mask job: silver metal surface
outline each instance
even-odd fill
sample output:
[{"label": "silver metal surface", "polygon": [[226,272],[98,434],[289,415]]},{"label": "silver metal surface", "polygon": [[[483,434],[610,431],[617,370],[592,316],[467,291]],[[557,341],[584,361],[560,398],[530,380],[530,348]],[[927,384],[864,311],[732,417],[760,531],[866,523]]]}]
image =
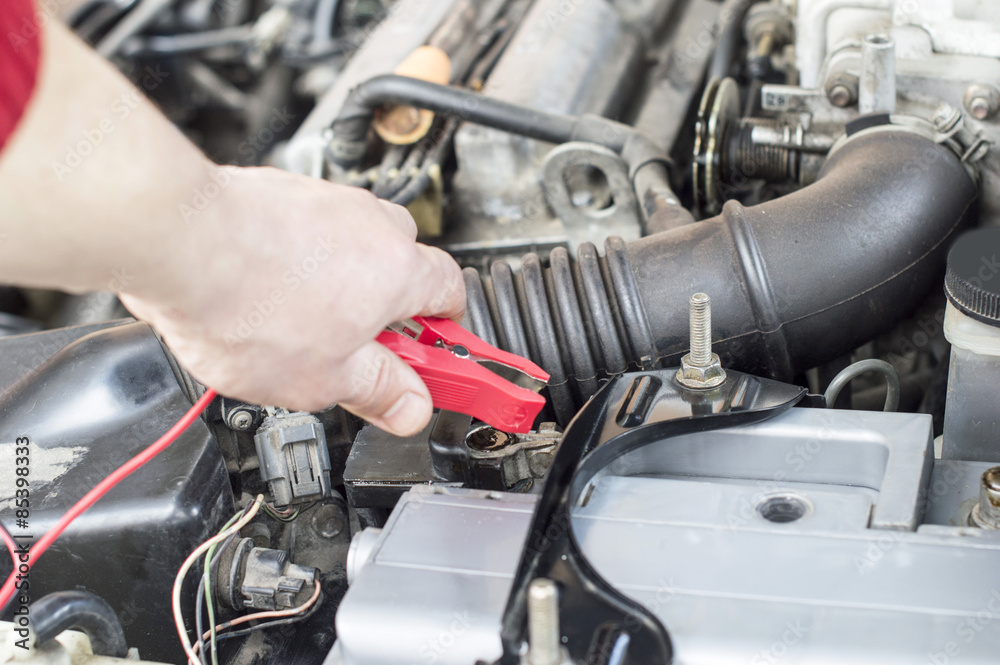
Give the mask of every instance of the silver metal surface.
[{"label": "silver metal surface", "polygon": [[696,293],[690,297],[689,306],[690,353],[682,357],[681,365],[676,374],[678,382],[686,388],[695,389],[706,389],[715,387],[725,382],[726,375],[718,355],[712,352],[712,326],[710,297],[703,293]]},{"label": "silver metal surface", "polygon": [[996,530],[1000,529],[1000,467],[994,467],[984,472],[981,478],[979,500],[971,514],[971,522],[976,526],[986,529]]},{"label": "silver metal surface", "polygon": [[978,120],[986,120],[993,116],[1000,107],[1000,92],[993,85],[977,83],[970,86],[966,89],[963,101],[968,112]]},{"label": "silver metal surface", "polygon": [[529,665],[558,665],[562,662],[561,652],[558,587],[552,580],[540,578],[532,581],[528,588],[527,607],[529,646],[527,661]]},{"label": "silver metal surface", "polygon": [[[571,252],[582,242],[609,235],[618,235],[627,240],[637,239],[640,234],[638,205],[626,164],[616,153],[607,148],[589,143],[571,142],[553,148],[545,158],[542,167],[542,181],[545,198],[555,217],[561,220],[568,238]],[[586,180],[587,172],[600,174],[606,184],[606,192],[590,192],[586,182],[582,182],[579,191],[571,191],[570,183],[574,174],[577,180]]]},{"label": "silver metal surface", "polygon": [[354,534],[349,547],[346,565],[346,572],[348,583],[352,584],[359,574],[362,568],[368,563],[381,535],[382,529],[369,526]]},{"label": "silver metal surface", "polygon": [[796,65],[799,71],[800,85],[806,88],[820,88],[820,75],[823,64],[831,46],[828,40],[828,22],[833,14],[842,12],[847,9],[876,10],[884,10],[887,14],[893,5],[893,0],[801,0],[797,3],[796,32]]},{"label": "silver metal surface", "polygon": [[971,55],[995,58],[1000,58],[1000,15],[994,0],[897,0],[893,9],[893,22],[902,25],[909,24],[917,26],[930,35],[935,51],[944,54]]},{"label": "silver metal surface", "polygon": [[[573,529],[587,557],[604,578],[651,610],[670,631],[679,665],[711,665],[759,663],[885,665],[994,663],[1000,643],[1000,582],[995,569],[1000,556],[1000,534],[961,526],[921,525],[921,516],[939,505],[954,507],[966,491],[963,482],[931,483],[930,417],[907,414],[797,409],[764,424],[682,437],[617,460],[595,483],[585,505],[574,509]],[[369,563],[352,583],[337,616],[339,645],[328,662],[392,664],[488,662],[498,657],[500,620],[533,507],[533,496],[423,487],[406,494],[388,521]],[[786,522],[769,521],[760,508],[776,497],[793,498],[807,506],[799,518]]]},{"label": "silver metal surface", "polygon": [[[967,110],[967,129],[994,144],[1000,144],[1000,100],[987,91],[1000,81],[1000,13],[995,2],[983,0],[800,0],[796,3],[775,2],[795,12],[794,58],[798,76],[798,86],[764,85],[761,103],[766,110],[782,111],[781,119],[788,123],[808,117],[810,130],[826,125],[842,132],[844,123],[871,109],[887,104],[868,100],[855,105],[851,95],[853,83],[862,76],[864,39],[868,35],[884,33],[895,42],[895,113],[930,119],[941,102]],[[1000,225],[1000,190],[993,166],[1000,170],[1000,158],[987,151],[979,160],[983,176],[978,216],[984,225]]]},{"label": "silver metal surface", "polygon": [[696,293],[691,296],[689,303],[690,358],[692,363],[702,366],[709,364],[712,360],[712,341],[711,302],[709,296],[703,293]]},{"label": "silver metal surface", "polygon": [[[496,99],[541,110],[573,114],[615,115],[625,103],[629,80],[639,69],[642,44],[616,5],[602,0],[538,0],[533,4],[489,78],[483,94]],[[640,228],[637,214],[629,230],[613,215],[606,221],[610,227],[576,215],[564,223],[550,209],[546,182],[541,178],[542,166],[553,145],[487,127],[465,124],[456,132],[454,143],[457,167],[452,183],[454,216],[462,222],[454,225],[435,243],[458,255],[513,254],[562,245],[572,248],[583,239],[600,245],[610,232],[637,238]],[[622,211],[636,204],[622,200]]]},{"label": "silver metal surface", "polygon": [[253,422],[253,415],[248,411],[244,409],[236,409],[228,416],[228,423],[233,429],[243,431],[249,428]]},{"label": "silver metal surface", "polygon": [[896,83],[895,42],[890,36],[883,34],[869,34],[863,39],[861,50],[861,70],[859,80],[858,105],[861,115],[875,112],[894,113],[896,104]]}]

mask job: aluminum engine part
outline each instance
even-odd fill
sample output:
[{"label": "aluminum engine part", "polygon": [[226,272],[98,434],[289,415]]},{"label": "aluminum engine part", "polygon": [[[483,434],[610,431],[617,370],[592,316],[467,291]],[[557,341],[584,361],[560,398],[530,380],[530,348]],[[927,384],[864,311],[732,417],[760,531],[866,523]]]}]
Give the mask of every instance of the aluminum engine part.
[{"label": "aluminum engine part", "polygon": [[[621,159],[597,146],[589,146],[593,154],[564,155],[557,170],[550,165],[541,184],[540,175],[551,145],[481,126],[465,125],[457,132],[454,143],[458,168],[452,184],[458,224],[437,243],[457,255],[492,253],[517,254],[535,247],[549,247],[568,243],[573,247],[583,240],[600,241],[611,233],[633,238],[639,237],[639,214],[629,186],[621,187]],[[594,113],[613,117],[625,100],[640,63],[642,41],[614,4],[601,0],[541,0],[533,5],[490,77],[483,94],[502,100],[542,110],[572,114]],[[565,224],[551,214],[549,205],[564,217]],[[580,215],[565,214],[575,209]],[[576,186],[573,179],[585,180]]]},{"label": "aluminum engine part", "polygon": [[[764,424],[680,437],[614,461],[574,513],[573,526],[583,551],[605,579],[656,614],[671,633],[679,665],[738,663],[926,663],[992,663],[1000,646],[1000,591],[993,582],[1000,544],[996,533],[964,526],[977,495],[983,464],[948,461],[933,463],[929,416],[794,409]],[[490,662],[500,654],[500,620],[534,506],[533,496],[438,487],[416,487],[404,496],[383,529],[352,556],[353,581],[337,615],[338,644],[326,663]]]},{"label": "aluminum engine part", "polygon": [[[1000,142],[1000,88],[1000,16],[994,3],[954,0],[799,0],[795,14],[795,66],[798,71],[798,86],[764,85],[762,92],[762,107],[790,124],[806,118],[813,131],[822,132],[824,127],[836,127],[866,112],[886,111],[931,119],[942,102],[965,112],[965,128],[994,145]],[[1000,177],[992,167],[985,169],[981,217],[987,224],[1000,224]],[[772,2],[778,10],[788,3]]]}]

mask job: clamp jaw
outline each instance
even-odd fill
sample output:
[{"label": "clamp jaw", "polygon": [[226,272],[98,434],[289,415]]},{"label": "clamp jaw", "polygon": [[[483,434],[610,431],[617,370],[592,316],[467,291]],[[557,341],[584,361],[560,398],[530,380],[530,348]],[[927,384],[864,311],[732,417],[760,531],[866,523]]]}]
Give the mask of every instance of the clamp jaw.
[{"label": "clamp jaw", "polygon": [[531,361],[492,346],[450,320],[430,317],[416,317],[392,325],[378,336],[377,341],[399,356],[413,368],[428,387],[435,407],[470,415],[502,431],[527,433],[545,403],[545,398],[538,394],[548,381],[549,375]]}]

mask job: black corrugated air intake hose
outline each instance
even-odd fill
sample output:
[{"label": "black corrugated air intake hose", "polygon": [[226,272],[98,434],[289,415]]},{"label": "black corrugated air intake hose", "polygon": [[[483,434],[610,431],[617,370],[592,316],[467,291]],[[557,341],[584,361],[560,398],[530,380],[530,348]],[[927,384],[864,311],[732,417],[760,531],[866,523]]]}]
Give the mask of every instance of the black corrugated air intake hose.
[{"label": "black corrugated air intake hose", "polygon": [[[600,377],[633,369],[677,365],[688,345],[687,301],[692,293],[704,292],[712,296],[715,348],[729,368],[784,380],[852,350],[902,320],[942,279],[945,251],[978,194],[975,182],[952,150],[908,129],[885,126],[856,133],[830,156],[816,182],[794,193],[748,208],[730,200],[719,216],[626,243],[616,236],[606,239],[603,257],[591,243],[579,245],[575,261],[564,248],[554,249],[546,259],[534,254],[525,255],[518,275],[504,262],[494,263],[484,284],[471,268],[466,273],[470,321],[478,335],[502,348],[531,358],[551,374],[549,397],[557,419],[564,424],[597,388]],[[332,152],[360,159],[374,104],[403,102],[548,141],[589,140],[600,120],[546,114],[433,84],[380,82],[382,76],[358,87],[335,124]]]},{"label": "black corrugated air intake hose", "polygon": [[712,299],[715,348],[727,367],[784,380],[854,349],[904,319],[941,280],[946,249],[976,197],[978,187],[952,150],[906,130],[855,135],[829,158],[816,183],[778,199],[747,208],[731,200],[716,218],[630,242],[608,238],[602,258],[592,244],[580,245],[575,263],[563,249],[552,250],[546,268],[538,255],[525,256],[520,275],[513,276],[506,263],[494,263],[485,290],[473,271],[467,274],[470,315],[480,335],[494,335],[501,348],[528,355],[552,374],[551,399],[558,419],[565,421],[596,388],[595,376],[621,372],[629,365],[645,368],[677,365],[688,346],[687,300],[693,292],[706,292]]}]

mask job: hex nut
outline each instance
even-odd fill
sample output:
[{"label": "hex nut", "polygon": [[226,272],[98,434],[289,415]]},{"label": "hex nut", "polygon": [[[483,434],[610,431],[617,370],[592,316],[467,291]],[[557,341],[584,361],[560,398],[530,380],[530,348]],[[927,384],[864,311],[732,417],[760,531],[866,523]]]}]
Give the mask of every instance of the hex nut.
[{"label": "hex nut", "polygon": [[712,353],[710,364],[703,366],[692,364],[690,354],[686,354],[681,361],[681,366],[678,370],[676,376],[677,381],[683,386],[690,389],[708,389],[717,387],[725,382],[727,375],[717,354]]}]

